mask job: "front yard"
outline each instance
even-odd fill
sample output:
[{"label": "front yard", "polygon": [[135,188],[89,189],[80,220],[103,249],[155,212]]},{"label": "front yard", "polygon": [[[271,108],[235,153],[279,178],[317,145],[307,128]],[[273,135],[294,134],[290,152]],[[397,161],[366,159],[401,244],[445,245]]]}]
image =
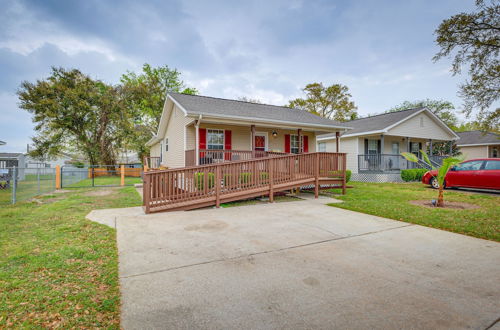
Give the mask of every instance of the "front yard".
[{"label": "front yard", "polygon": [[85,215],[93,209],[125,207],[141,205],[141,199],[133,187],[120,188],[77,189],[64,193],[57,193],[40,197],[36,201],[20,203],[14,206],[1,206],[0,211],[0,328],[49,328],[57,327],[70,328],[74,327],[91,328],[119,328],[120,300],[118,281],[117,250],[114,229],[85,220]]},{"label": "front yard", "polygon": [[328,204],[332,206],[416,224],[437,228],[453,232],[496,241],[500,241],[500,196],[494,196],[468,193],[457,190],[445,190],[445,201],[463,202],[479,206],[479,208],[461,210],[430,208],[410,204],[410,201],[437,199],[437,191],[426,187],[420,183],[373,183],[349,182],[354,188],[348,190],[346,195],[334,197],[344,201],[344,203]]}]

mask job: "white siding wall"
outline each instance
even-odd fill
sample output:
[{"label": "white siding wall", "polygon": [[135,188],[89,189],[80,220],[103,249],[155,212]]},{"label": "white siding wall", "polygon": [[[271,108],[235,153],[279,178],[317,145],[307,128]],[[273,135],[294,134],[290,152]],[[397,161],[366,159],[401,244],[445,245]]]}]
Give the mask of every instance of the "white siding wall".
[{"label": "white siding wall", "polygon": [[[339,151],[343,153],[347,153],[347,169],[351,170],[353,173],[357,173],[358,169],[358,137],[352,137],[350,138],[341,138],[339,147],[341,147]],[[330,140],[324,141],[317,141],[320,142],[326,142],[326,152],[336,152],[336,138]]]},{"label": "white siding wall", "polygon": [[[402,137],[409,136],[417,138],[427,139],[444,140],[451,140],[453,137],[453,135],[440,126],[432,117],[425,113],[421,113],[414,117],[391,129],[387,133],[387,135],[393,135]],[[423,128],[421,125],[421,118],[423,121]]]},{"label": "white siding wall", "polygon": [[469,159],[480,158],[484,158],[488,157],[488,146],[471,146],[469,147],[460,147],[460,150],[467,160]]}]

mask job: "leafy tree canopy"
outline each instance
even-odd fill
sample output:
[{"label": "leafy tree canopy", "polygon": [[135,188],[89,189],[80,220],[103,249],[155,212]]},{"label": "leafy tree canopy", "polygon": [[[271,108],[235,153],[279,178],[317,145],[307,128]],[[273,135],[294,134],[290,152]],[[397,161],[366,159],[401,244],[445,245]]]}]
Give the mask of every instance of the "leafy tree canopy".
[{"label": "leafy tree canopy", "polygon": [[299,98],[289,101],[288,107],[296,108],[308,111],[319,116],[339,121],[349,121],[357,118],[357,108],[351,98],[352,97],[347,86],[339,84],[335,84],[326,87],[321,83],[312,83],[307,85],[303,90],[306,94],[306,98]]},{"label": "leafy tree canopy", "polygon": [[31,83],[26,81],[22,83],[17,93],[19,97],[21,108],[31,113],[37,135],[33,137],[34,147],[32,153],[33,157],[48,156],[53,156],[69,148],[73,148],[86,155],[91,164],[116,164],[117,151],[122,147],[125,138],[131,130],[130,121],[124,108],[122,89],[118,86],[112,86],[98,80],[94,80],[76,69],[68,70],[61,68],[52,68],[51,75],[46,79]]},{"label": "leafy tree canopy", "polygon": [[167,92],[175,92],[189,94],[197,94],[198,92],[195,88],[187,87],[181,79],[181,73],[176,69],[171,69],[167,65],[158,67],[152,67],[148,64],[144,64],[140,75],[133,72],[128,72],[121,77],[121,81],[125,95],[127,111],[133,118],[135,126],[134,133],[129,136],[127,143],[130,149],[137,151],[141,159],[148,151],[145,145],[148,140],[156,133],[162,113]]},{"label": "leafy tree canopy", "polygon": [[453,57],[452,71],[454,75],[461,73],[462,67],[467,66],[470,79],[460,85],[459,95],[464,99],[464,111],[469,117],[474,109],[478,109],[478,121],[484,131],[496,128],[500,125],[500,108],[489,109],[500,98],[500,61],[498,56],[500,49],[500,2],[496,0],[476,0],[477,11],[472,13],[461,13],[444,20],[435,31],[436,42],[440,48],[439,52],[433,57],[435,62],[444,57]]},{"label": "leafy tree canopy", "polygon": [[259,104],[263,104],[264,103],[260,100],[255,98],[251,98],[244,96],[238,97],[238,100],[241,101],[246,102]]},{"label": "leafy tree canopy", "polygon": [[195,88],[187,87],[181,79],[181,73],[176,69],[172,69],[167,66],[153,67],[147,63],[143,65],[142,71],[139,75],[134,72],[128,72],[121,77],[121,81],[126,95],[127,105],[131,113],[133,114],[137,124],[143,125],[150,130],[151,134],[155,134],[160,120],[167,92],[175,92],[189,94],[197,94],[198,92]]}]

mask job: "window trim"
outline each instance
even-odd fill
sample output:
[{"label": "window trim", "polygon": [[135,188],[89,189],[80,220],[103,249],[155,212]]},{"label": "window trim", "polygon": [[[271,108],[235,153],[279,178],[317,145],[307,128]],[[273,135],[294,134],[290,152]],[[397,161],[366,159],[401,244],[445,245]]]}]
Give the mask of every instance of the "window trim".
[{"label": "window trim", "polygon": [[[318,142],[318,152],[326,152],[326,142]],[[323,148],[319,147],[321,146],[325,147]],[[322,150],[323,149],[325,150]]]},{"label": "window trim", "polygon": [[[209,150],[224,150],[225,148],[225,133],[226,129],[214,128],[206,128],[206,149]],[[210,149],[209,146],[209,131],[221,131],[222,133],[222,148],[220,149]]]}]

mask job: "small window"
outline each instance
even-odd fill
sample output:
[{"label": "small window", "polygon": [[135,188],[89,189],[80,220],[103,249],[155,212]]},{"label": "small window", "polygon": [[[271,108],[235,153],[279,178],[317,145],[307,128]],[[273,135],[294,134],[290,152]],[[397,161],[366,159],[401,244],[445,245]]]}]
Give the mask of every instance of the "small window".
[{"label": "small window", "polygon": [[372,139],[368,140],[368,154],[378,154],[378,140],[370,140]]},{"label": "small window", "polygon": [[326,143],[324,142],[319,142],[318,145],[318,151],[321,152],[326,152]]},{"label": "small window", "polygon": [[497,147],[493,147],[492,149],[492,153],[491,157],[494,158],[499,158],[498,148]]},{"label": "small window", "polygon": [[486,161],[486,163],[484,169],[487,170],[500,170],[500,161],[499,161],[493,160],[495,161]]},{"label": "small window", "polygon": [[424,127],[424,117],[420,117],[420,127]]},{"label": "small window", "polygon": [[290,135],[290,152],[293,153],[298,154],[299,152],[299,142],[298,135]]},{"label": "small window", "polygon": [[165,151],[168,152],[169,150],[168,138],[165,138]]},{"label": "small window", "polygon": [[0,168],[6,168],[6,161],[0,161]]},{"label": "small window", "polygon": [[222,130],[209,129],[208,131],[207,129],[207,149],[212,150],[220,150],[224,149],[224,131]]}]

